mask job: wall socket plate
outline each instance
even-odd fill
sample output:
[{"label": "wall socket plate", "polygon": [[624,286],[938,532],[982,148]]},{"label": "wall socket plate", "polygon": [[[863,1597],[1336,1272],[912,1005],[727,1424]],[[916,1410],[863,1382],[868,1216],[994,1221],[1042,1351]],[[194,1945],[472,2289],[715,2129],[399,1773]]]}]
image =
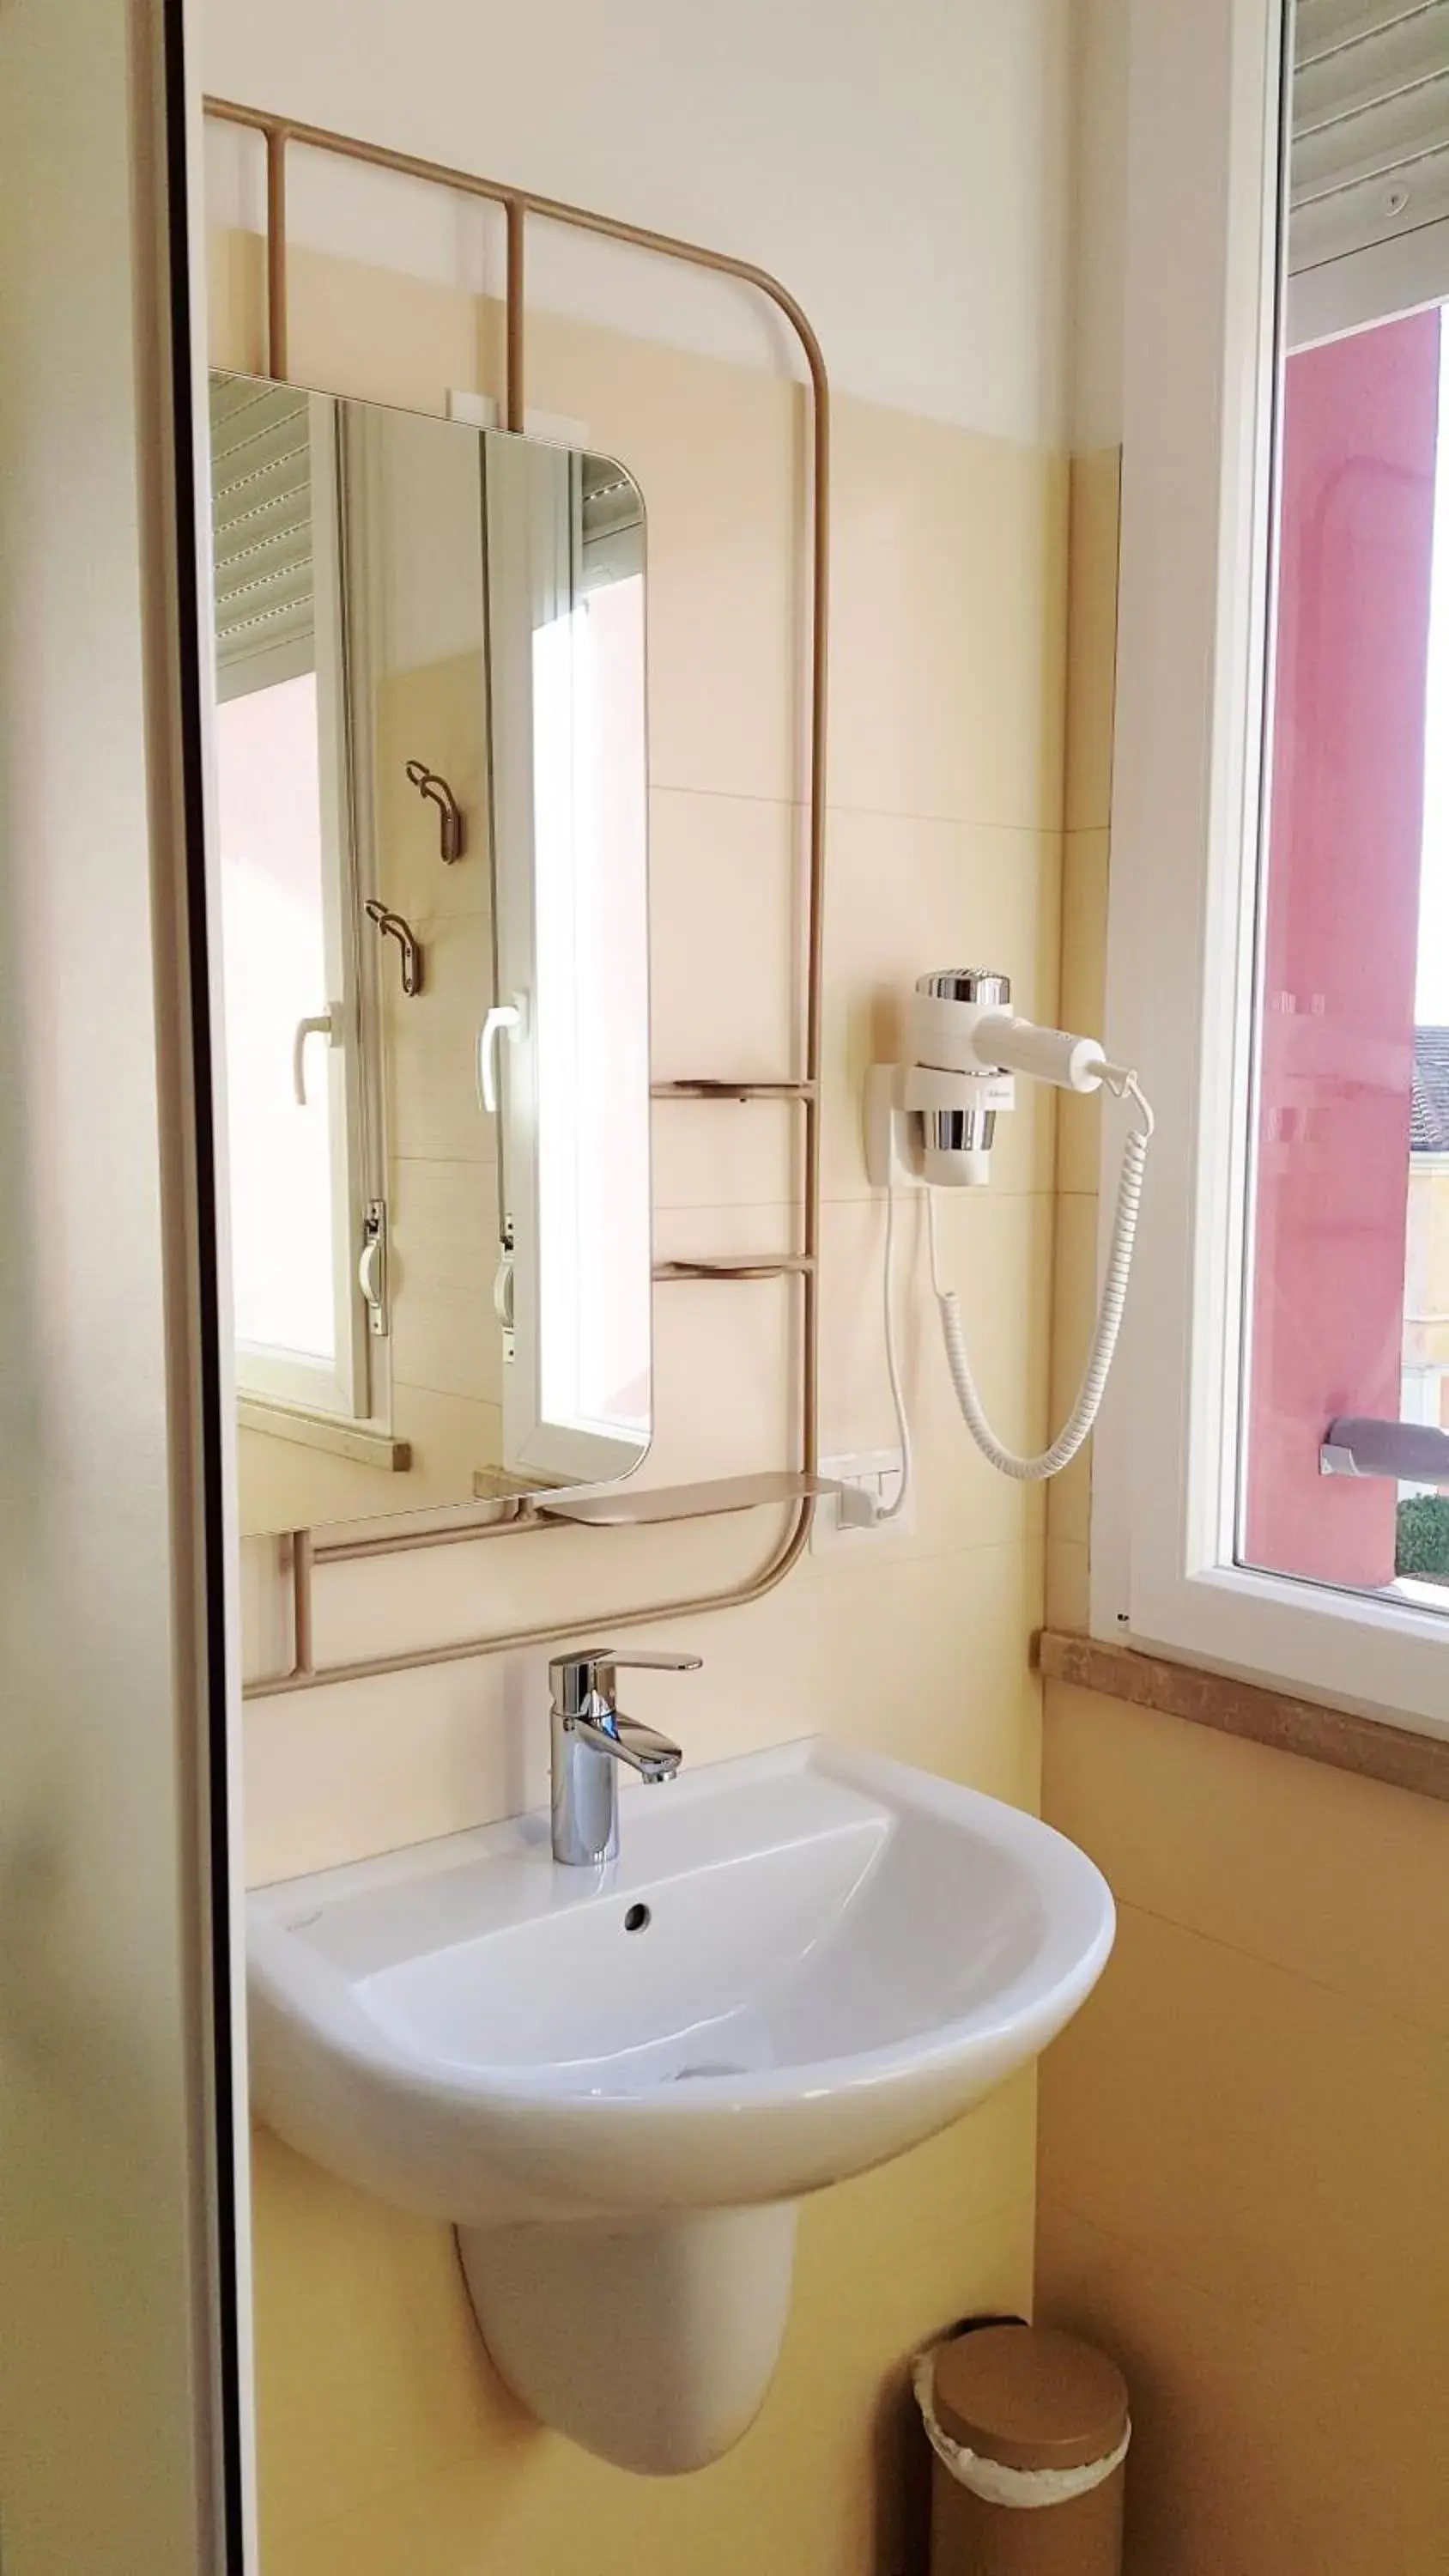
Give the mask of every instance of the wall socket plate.
[{"label": "wall socket plate", "polygon": [[[837,1549],[910,1536],[915,1528],[914,1495],[902,1513],[887,1523],[862,1519],[859,1524],[841,1516],[851,1508],[845,1496],[826,1495],[818,1500],[812,1524],[810,1544],[812,1553],[825,1553]],[[898,1447],[842,1454],[820,1459],[820,1474],[880,1506],[889,1507],[899,1494],[904,1468],[902,1450]]]}]

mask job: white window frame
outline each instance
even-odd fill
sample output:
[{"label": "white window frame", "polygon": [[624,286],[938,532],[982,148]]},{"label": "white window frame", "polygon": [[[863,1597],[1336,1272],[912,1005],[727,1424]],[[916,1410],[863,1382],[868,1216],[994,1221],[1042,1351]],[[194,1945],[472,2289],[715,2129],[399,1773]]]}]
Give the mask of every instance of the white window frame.
[{"label": "white window frame", "polygon": [[[359,1425],[374,1420],[367,1311],[359,1284],[365,1151],[362,1134],[358,1035],[363,1009],[355,935],[357,871],[342,561],[342,507],[337,405],[313,396],[309,401],[313,587],[313,660],[316,672],[326,995],[318,996],[318,1010],[330,1012],[340,1037],[309,1053],[308,1077],[327,1081],[334,1273],[334,1355],[332,1365],[302,1353],[237,1337],[234,1362],[239,1395],[288,1417]],[[261,669],[242,683],[250,691],[288,673]],[[241,693],[236,682],[222,694]]]},{"label": "white window frame", "polygon": [[[542,1263],[543,1201],[540,1140],[537,811],[539,754],[534,709],[533,637],[573,610],[580,553],[577,456],[493,433],[488,442],[485,489],[489,676],[493,778],[497,990],[521,1015],[509,1042],[498,1048],[500,1220],[512,1240],[512,1338],[503,1376],[503,1464],[511,1474],[572,1487],[624,1481],[642,1466],[650,1444],[580,1422],[551,1420],[544,1409],[542,1337],[546,1300]],[[556,994],[550,998],[566,1044],[570,1012]]]},{"label": "white window frame", "polygon": [[1128,110],[1121,560],[1106,1025],[1113,1054],[1137,1062],[1158,1117],[1122,1352],[1095,1446],[1090,1624],[1095,1635],[1299,1691],[1428,1733],[1449,1735],[1449,1620],[1414,1607],[1242,1568],[1233,1563],[1239,1452],[1254,906],[1267,662],[1267,580],[1279,261],[1280,0],[1132,0]]}]

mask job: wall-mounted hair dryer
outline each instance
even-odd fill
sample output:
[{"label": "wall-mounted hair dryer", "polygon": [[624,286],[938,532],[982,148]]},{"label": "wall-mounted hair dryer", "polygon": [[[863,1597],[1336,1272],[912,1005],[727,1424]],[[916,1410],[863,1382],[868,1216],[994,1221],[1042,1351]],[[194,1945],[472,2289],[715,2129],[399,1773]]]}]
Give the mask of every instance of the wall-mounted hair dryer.
[{"label": "wall-mounted hair dryer", "polygon": [[[906,1062],[870,1066],[865,1083],[865,1151],[870,1181],[887,1192],[884,1311],[887,1367],[902,1445],[904,1472],[896,1501],[881,1521],[903,1510],[911,1479],[911,1440],[896,1347],[891,1289],[896,1190],[902,1181],[926,1184],[932,1283],[940,1311],[947,1361],[966,1426],[992,1464],[1015,1480],[1039,1481],[1060,1472],[1076,1454],[1095,1422],[1114,1352],[1124,1306],[1153,1118],[1133,1070],[1110,1062],[1098,1042],[1018,1018],[1010,1010],[1010,979],[992,970],[962,967],[920,977],[905,1012]],[[996,1118],[1014,1106],[1016,1076],[1045,1081],[1080,1094],[1104,1089],[1131,1100],[1137,1114],[1125,1142],[1108,1265],[1095,1332],[1077,1398],[1059,1435],[1037,1456],[1021,1457],[998,1440],[985,1416],[968,1363],[958,1298],[940,1283],[934,1191],[940,1187],[980,1186],[988,1182]]]},{"label": "wall-mounted hair dryer", "polygon": [[1132,1077],[1109,1065],[1098,1042],[1027,1021],[1011,1014],[1009,977],[991,970],[958,967],[919,977],[904,1016],[908,1062],[869,1068],[866,1097],[866,1159],[872,1185],[885,1188],[892,1178],[911,1177],[937,1187],[986,1184],[997,1116],[1015,1106],[1015,1074],[1081,1093],[1093,1091],[1105,1082],[1121,1091]]}]

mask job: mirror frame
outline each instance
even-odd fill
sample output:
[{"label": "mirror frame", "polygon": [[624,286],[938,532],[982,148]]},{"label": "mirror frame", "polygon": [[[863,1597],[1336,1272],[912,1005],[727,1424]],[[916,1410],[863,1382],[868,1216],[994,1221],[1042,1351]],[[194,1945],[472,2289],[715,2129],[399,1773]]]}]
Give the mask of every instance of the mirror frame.
[{"label": "mirror frame", "polygon": [[[799,1467],[671,1489],[603,1489],[579,1503],[513,1504],[414,1514],[362,1530],[338,1523],[324,1540],[300,1529],[279,1543],[289,1560],[293,1648],[290,1668],[246,1683],[244,1697],[265,1697],[535,1645],[603,1617],[616,1627],[740,1606],[772,1590],[798,1560],[808,1540],[816,1495],[829,1489],[818,1473],[820,1142],[827,698],[828,691],[830,395],[822,349],[802,306],[770,272],[726,254],[479,176],[233,102],[207,98],[205,116],[259,134],[266,152],[267,367],[273,381],[288,381],[287,155],[289,144],[417,179],[503,207],[506,225],[504,428],[522,435],[525,416],[525,249],[528,218],[552,221],[734,279],[762,293],[789,322],[803,354],[808,379],[811,468],[807,634],[807,913],[804,945],[805,1063],[802,1078],[757,1083],[704,1078],[651,1085],[651,1098],[791,1100],[804,1120],[804,1176],[799,1207],[801,1251],[762,1261],[655,1262],[654,1281],[800,1278]],[[790,1506],[786,1532],[753,1576],[711,1594],[622,1605],[605,1603],[578,1615],[431,1647],[318,1666],[313,1651],[313,1581],[324,1564],[553,1527],[646,1525],[782,1504]]]}]

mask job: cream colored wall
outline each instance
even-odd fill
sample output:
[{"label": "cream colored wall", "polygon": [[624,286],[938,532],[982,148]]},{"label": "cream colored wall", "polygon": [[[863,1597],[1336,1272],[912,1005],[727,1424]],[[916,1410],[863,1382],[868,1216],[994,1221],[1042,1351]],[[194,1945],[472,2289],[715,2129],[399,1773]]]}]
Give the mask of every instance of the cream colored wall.
[{"label": "cream colored wall", "polygon": [[[265,2576],[489,2571],[489,2576],[725,2575],[746,2548],[759,2576],[844,2576],[905,2564],[905,2526],[919,2502],[920,2443],[908,2444],[903,2363],[915,2343],[963,2311],[1023,2307],[1031,2295],[1035,2085],[1028,2075],[913,2157],[809,2205],[783,2368],[756,2429],[722,2464],[675,2486],[631,2481],[525,2421],[501,2394],[472,2338],[446,2231],[399,2217],[259,2138],[255,2197]],[[867,1188],[857,1136],[860,1073],[890,1031],[894,995],[924,967],[982,953],[1010,964],[1026,1011],[1055,1007],[1060,870],[1067,471],[1055,454],[851,399],[837,405],[826,978],[821,1442],[827,1452],[891,1440],[878,1322],[882,1210]],[[530,331],[530,402],[576,419],[638,475],[649,514],[654,1072],[782,1074],[798,1060],[802,398],[792,384],[728,363],[539,316]],[[1038,1792],[1039,1694],[1027,1658],[1044,1586],[1042,1497],[996,1477],[967,1447],[923,1300],[908,1327],[908,1375],[921,1446],[915,1533],[804,1560],[784,1586],[750,1609],[660,1627],[648,1641],[696,1645],[706,1669],[686,1682],[639,1676],[630,1699],[705,1761],[822,1728],[1030,1804]],[[244,1722],[250,1875],[263,1880],[513,1811],[546,1795],[546,1690],[541,1656],[486,1659],[249,1705]],[[706,1525],[493,1541],[331,1571],[318,1591],[321,1657],[438,1640],[534,1615],[574,1629],[600,1604],[729,1583],[769,1551],[773,1514]],[[656,1297],[657,1481],[782,1463],[790,1425],[790,1284],[661,1287]],[[1006,1436],[1035,1439],[1044,1428],[1055,1129],[1040,1098],[1009,1122],[992,1189],[949,1210],[947,1256],[968,1291],[974,1347]],[[494,385],[492,309],[445,290],[302,255],[296,263],[292,364],[304,379],[440,409],[448,385]],[[780,1246],[790,1229],[795,1141],[788,1110],[659,1104],[655,1139],[659,1253]],[[217,270],[246,284],[252,253],[230,244]],[[248,356],[245,299],[229,355]]]},{"label": "cream colored wall", "polygon": [[[1121,2361],[1133,2389],[1134,2443],[1128,2479],[1130,2576],[1442,2576],[1449,2528],[1449,2464],[1441,2410],[1449,2322],[1449,1811],[1431,1801],[1056,1682],[1046,1688],[1043,1813],[1098,1860],[1119,1899],[1119,1942],[1099,1990],[1042,2065],[1037,2315],[1096,2335]],[[1107,890],[1117,455],[1106,450],[1073,464],[1062,1014],[1072,1026],[1099,1027]],[[1091,1315],[1097,1214],[1095,1121],[1067,1102],[1058,1133],[1059,1230],[1053,1378],[1054,1409],[1068,1396]],[[1053,1625],[1086,1628],[1090,1462],[1086,1458],[1050,1492],[1047,1598]]]}]

